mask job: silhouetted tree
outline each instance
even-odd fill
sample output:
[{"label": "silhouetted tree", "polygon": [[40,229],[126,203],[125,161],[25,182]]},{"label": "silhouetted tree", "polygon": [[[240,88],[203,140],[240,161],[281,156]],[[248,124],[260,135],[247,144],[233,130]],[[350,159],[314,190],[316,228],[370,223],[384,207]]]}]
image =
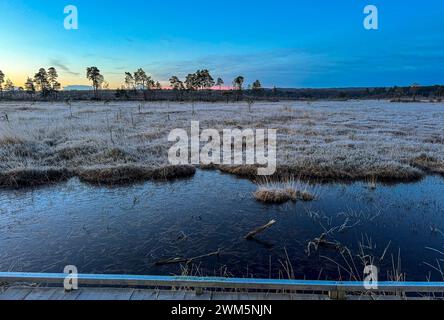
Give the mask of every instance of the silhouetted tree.
[{"label": "silhouetted tree", "polygon": [[437,100],[437,101],[441,102],[442,100],[442,96],[444,93],[444,86],[440,85],[436,85],[438,86],[435,86],[435,96]]},{"label": "silhouetted tree", "polygon": [[188,90],[195,90],[197,89],[199,85],[199,81],[196,73],[192,73],[194,74],[188,74],[185,80],[185,85]]},{"label": "silhouetted tree", "polygon": [[172,76],[169,80],[170,83],[173,90],[184,90],[185,87],[184,86],[183,82],[176,76]]},{"label": "silhouetted tree", "polygon": [[131,90],[135,88],[135,82],[134,78],[132,74],[128,72],[125,72],[125,86],[126,88]]},{"label": "silhouetted tree", "polygon": [[97,100],[98,96],[98,91],[104,81],[104,79],[103,75],[100,74],[100,70],[96,67],[94,66],[92,67],[88,67],[87,69],[87,73],[86,77],[91,81],[93,85],[95,97]]},{"label": "silhouetted tree", "polygon": [[419,84],[415,83],[410,86],[410,92],[411,92],[413,97],[413,101],[416,101],[417,91],[418,93]]},{"label": "silhouetted tree", "polygon": [[29,76],[26,81],[24,86],[26,91],[26,92],[32,96],[35,94],[36,89],[34,83],[34,82]]},{"label": "silhouetted tree", "polygon": [[194,73],[187,76],[185,82],[187,89],[192,90],[196,90],[201,89],[201,90],[210,88],[214,86],[215,82],[209,71],[206,69],[202,70],[198,70]]},{"label": "silhouetted tree", "polygon": [[5,80],[5,76],[3,72],[0,69],[0,97],[2,97],[3,91],[3,84]]},{"label": "silhouetted tree", "polygon": [[60,90],[61,86],[61,84],[57,81],[58,77],[58,74],[55,68],[54,67],[50,67],[48,70],[48,81],[50,88],[51,92],[55,94],[57,97],[57,91]]},{"label": "silhouetted tree", "polygon": [[40,68],[38,72],[34,75],[34,81],[36,88],[40,91],[42,96],[47,96],[50,91],[51,88],[48,79],[48,75],[45,69],[44,68]]},{"label": "silhouetted tree", "polygon": [[262,88],[261,82],[258,80],[256,80],[252,85],[252,90],[255,91],[260,91]]},{"label": "silhouetted tree", "polygon": [[276,86],[274,86],[272,91],[274,96],[277,96],[278,92],[278,90]]},{"label": "silhouetted tree", "polygon": [[396,85],[393,89],[393,93],[396,99],[400,102],[404,94],[404,89],[402,87],[398,87]]},{"label": "silhouetted tree", "polygon": [[162,87],[159,81],[157,81],[155,85],[155,88],[158,90],[162,90]]},{"label": "silhouetted tree", "polygon": [[48,69],[48,81],[51,88],[54,91],[60,90],[61,86],[61,84],[57,81],[58,77],[58,74],[55,68],[53,67],[52,67]]},{"label": "silhouetted tree", "polygon": [[198,70],[196,73],[197,83],[198,88],[203,89],[207,89],[213,87],[215,84],[215,82],[209,71],[206,69],[202,70]]},{"label": "silhouetted tree", "polygon": [[14,91],[14,87],[15,89],[13,82],[9,79],[7,79],[5,85],[5,91],[12,92],[10,91]]},{"label": "silhouetted tree", "polygon": [[240,76],[236,77],[233,81],[233,86],[236,90],[241,91],[242,91],[244,80],[245,82],[245,78],[243,76]]},{"label": "silhouetted tree", "polygon": [[139,87],[143,90],[149,89],[153,88],[155,84],[151,77],[149,75],[148,77],[146,73],[143,69],[139,69],[135,72],[134,73],[134,81],[135,85]]},{"label": "silhouetted tree", "polygon": [[216,86],[220,87],[219,88],[219,90],[221,90],[223,85],[224,85],[224,83],[223,79],[219,77],[216,82]]}]

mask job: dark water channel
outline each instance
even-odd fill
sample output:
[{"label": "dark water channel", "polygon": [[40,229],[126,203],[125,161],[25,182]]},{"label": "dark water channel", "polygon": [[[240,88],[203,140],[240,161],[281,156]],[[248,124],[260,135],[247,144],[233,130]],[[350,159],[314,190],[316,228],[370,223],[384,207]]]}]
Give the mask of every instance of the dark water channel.
[{"label": "dark water channel", "polygon": [[[387,186],[378,185],[375,190],[368,189],[366,183],[315,185],[318,200],[308,203],[297,202],[280,205],[266,205],[256,202],[251,195],[257,187],[251,182],[213,171],[197,171],[195,178],[168,183],[153,182],[127,187],[110,188],[88,186],[74,179],[65,183],[41,188],[0,192],[0,271],[62,272],[65,265],[76,265],[81,273],[151,274],[156,275],[181,274],[181,265],[156,266],[155,262],[166,258],[199,256],[221,249],[221,255],[196,261],[193,273],[212,276],[227,275],[241,277],[286,277],[285,261],[290,260],[295,278],[319,279],[347,279],[349,275],[333,261],[347,269],[346,264],[338,249],[322,248],[307,255],[307,243],[326,230],[343,225],[343,230],[336,229],[329,240],[337,241],[350,250],[350,256],[355,260],[357,272],[361,272],[359,263],[360,241],[366,252],[376,257],[375,262],[380,268],[380,279],[399,267],[409,280],[424,281],[430,274],[434,280],[442,280],[441,275],[425,263],[436,265],[436,260],[444,257],[430,248],[444,251],[444,178],[431,176],[418,183]],[[251,230],[272,220],[278,220],[275,225],[258,237],[258,241],[248,241],[243,238]]]}]

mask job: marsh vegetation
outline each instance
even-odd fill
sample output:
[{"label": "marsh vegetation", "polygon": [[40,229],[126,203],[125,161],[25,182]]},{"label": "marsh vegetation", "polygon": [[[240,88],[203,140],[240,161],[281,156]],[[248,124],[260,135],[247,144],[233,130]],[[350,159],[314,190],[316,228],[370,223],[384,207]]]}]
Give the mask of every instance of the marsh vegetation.
[{"label": "marsh vegetation", "polygon": [[[3,117],[0,121],[0,186],[7,187],[37,185],[60,181],[76,176],[87,182],[98,184],[115,184],[146,180],[158,177],[172,178],[193,175],[193,168],[171,169],[167,157],[170,144],[167,140],[168,134],[175,128],[189,129],[190,121],[199,120],[201,129],[214,128],[221,131],[226,128],[274,128],[278,130],[277,160],[278,168],[275,178],[297,177],[314,181],[367,180],[382,182],[405,182],[416,181],[429,174],[442,174],[444,169],[444,104],[399,104],[380,101],[366,101],[324,102],[255,103],[250,109],[247,103],[198,103],[193,108],[190,103],[89,102],[51,103],[1,102],[0,113]],[[212,166],[224,172],[255,179],[257,170],[252,166]]]}]

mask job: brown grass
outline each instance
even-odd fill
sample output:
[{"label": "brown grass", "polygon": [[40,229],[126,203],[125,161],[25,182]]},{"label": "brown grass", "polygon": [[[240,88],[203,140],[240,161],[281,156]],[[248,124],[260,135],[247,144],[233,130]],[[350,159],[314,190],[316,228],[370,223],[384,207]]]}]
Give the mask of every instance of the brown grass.
[{"label": "brown grass", "polygon": [[165,166],[161,168],[152,170],[151,174],[151,178],[157,180],[171,180],[191,177],[195,175],[196,169],[194,166],[188,165],[182,165],[180,166]]},{"label": "brown grass", "polygon": [[413,165],[423,170],[430,172],[439,174],[444,175],[444,161],[441,161],[434,157],[430,156],[426,154],[421,154],[421,155],[417,157],[412,160],[412,165]]},{"label": "brown grass", "polygon": [[239,177],[248,178],[252,179],[257,178],[257,170],[258,172],[257,166],[250,165],[236,166],[230,166],[222,165],[217,168],[222,172],[231,174],[235,175]]},{"label": "brown grass", "polygon": [[155,169],[148,167],[132,165],[120,165],[122,166],[106,167],[102,167],[82,169],[77,171],[77,175],[80,179],[83,182],[96,185],[124,185],[143,182],[150,180],[170,180],[194,176],[195,172],[195,168],[191,166],[167,166]]},{"label": "brown grass", "polygon": [[272,182],[266,181],[258,186],[258,190],[253,194],[256,200],[265,203],[275,204],[279,204],[284,203],[290,201],[295,201],[300,200],[306,202],[315,200],[316,196],[308,190],[308,185],[304,185],[298,181],[296,181],[289,179],[283,182]]},{"label": "brown grass", "polygon": [[9,136],[5,136],[0,138],[0,146],[14,145],[18,145],[23,143],[24,142],[20,139],[16,137]]},{"label": "brown grass", "polygon": [[[269,178],[284,180],[296,176],[306,180],[313,180],[321,182],[342,181],[367,181],[371,179],[375,179],[381,182],[412,182],[420,180],[424,177],[424,172],[419,169],[423,168],[415,168],[409,165],[395,164],[387,165],[383,165],[376,167],[359,169],[346,166],[342,167],[338,164],[331,166],[330,164],[316,163],[309,163],[305,164],[288,166],[289,165],[278,166],[275,174]],[[262,178],[257,175],[257,166],[246,165],[242,166],[219,166],[213,165],[202,168],[207,170],[214,169],[218,169],[222,172],[235,175],[242,178],[247,178],[253,180]]]},{"label": "brown grass", "polygon": [[18,188],[38,186],[50,184],[65,181],[72,177],[72,173],[65,169],[51,168],[42,168],[40,169],[16,169],[0,173],[0,187],[5,188]]},{"label": "brown grass", "polygon": [[290,201],[297,201],[297,191],[291,188],[283,189],[273,189],[259,188],[254,194],[254,196],[258,201],[266,203],[281,204]]}]

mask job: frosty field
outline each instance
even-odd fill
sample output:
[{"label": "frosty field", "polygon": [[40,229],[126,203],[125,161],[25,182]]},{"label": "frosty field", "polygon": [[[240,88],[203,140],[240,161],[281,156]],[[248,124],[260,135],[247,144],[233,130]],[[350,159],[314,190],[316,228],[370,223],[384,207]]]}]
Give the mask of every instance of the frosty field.
[{"label": "frosty field", "polygon": [[[277,162],[279,175],[289,175],[314,180],[371,180],[385,182],[415,181],[431,173],[444,174],[444,103],[392,103],[385,101],[321,101],[316,102],[295,102],[255,103],[250,109],[246,103],[232,104],[216,103],[212,104],[116,102],[106,103],[81,102],[65,103],[24,103],[1,102],[0,115],[8,115],[0,123],[0,185],[8,188],[45,184],[77,176],[86,182],[105,184],[116,184],[138,180],[143,181],[158,176],[169,178],[192,175],[194,168],[183,168],[177,169],[168,167],[168,149],[172,144],[167,141],[168,135],[172,129],[179,128],[189,130],[191,120],[198,120],[202,129],[210,128],[223,129],[269,128],[278,129]],[[225,171],[253,178],[255,170],[249,167],[237,168],[221,167]]]}]

